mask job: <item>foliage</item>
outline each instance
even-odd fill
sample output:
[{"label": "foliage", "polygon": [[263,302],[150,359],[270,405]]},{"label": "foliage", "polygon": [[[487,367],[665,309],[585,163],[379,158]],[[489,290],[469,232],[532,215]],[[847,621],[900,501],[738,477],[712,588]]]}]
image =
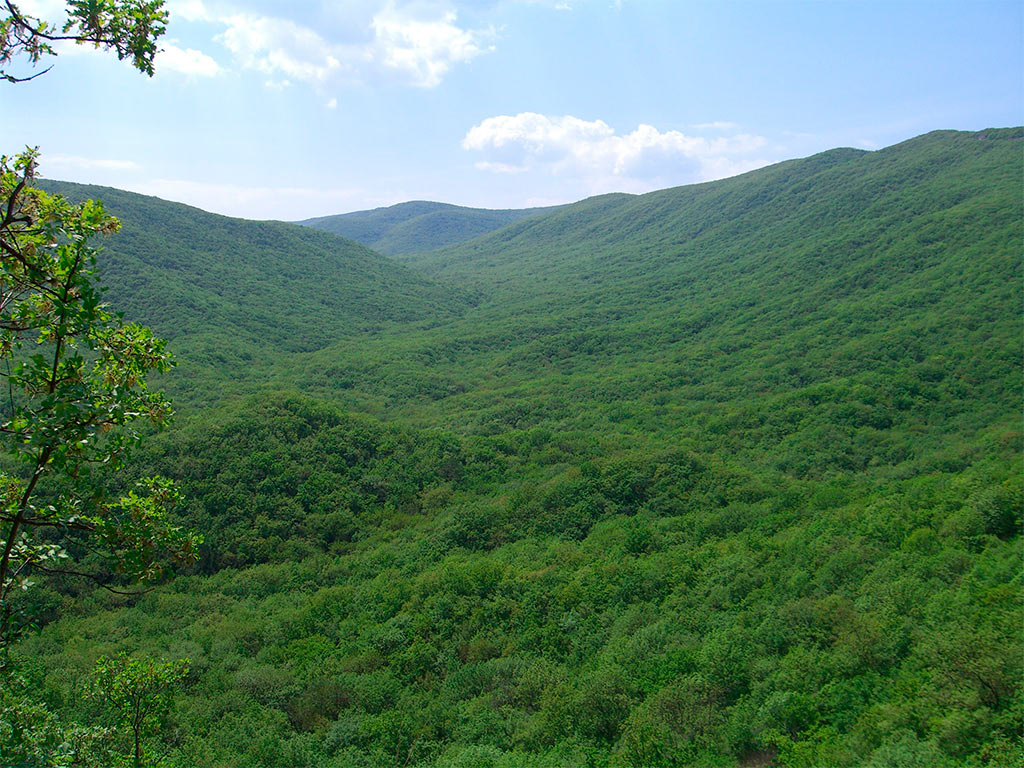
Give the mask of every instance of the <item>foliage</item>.
[{"label": "foliage", "polygon": [[165,481],[150,479],[141,482],[148,492],[112,502],[104,500],[91,468],[117,465],[125,450],[139,437],[138,423],[145,419],[161,427],[171,414],[168,401],[145,386],[148,372],[168,370],[171,363],[162,343],[148,329],[113,316],[101,301],[95,282],[96,249],[89,242],[95,236],[116,231],[118,224],[93,200],[75,206],[30,186],[35,176],[35,153],[29,152],[12,159],[0,159],[0,248],[0,356],[8,389],[1,426],[7,455],[23,467],[0,474],[0,547],[0,643],[5,649],[17,627],[17,595],[29,587],[34,573],[72,573],[58,535],[91,535],[91,547],[103,553],[110,566],[131,580],[152,580],[161,573],[164,561],[188,563],[198,539],[167,522],[166,511],[177,496]]},{"label": "foliage", "polygon": [[39,703],[26,688],[24,681],[17,678],[6,677],[0,689],[0,764],[14,768],[102,768],[110,763],[110,733],[103,728],[82,726],[75,723],[63,723],[43,704]]},{"label": "foliage", "polygon": [[101,657],[96,663],[93,696],[109,710],[114,726],[129,736],[127,740],[129,748],[123,758],[124,764],[139,768],[145,765],[156,766],[162,764],[164,755],[147,757],[147,744],[156,735],[165,731],[173,696],[188,673],[190,662],[186,659],[158,662],[152,659],[136,659],[121,653],[114,657]]},{"label": "foliage", "polygon": [[128,59],[133,67],[148,75],[153,75],[153,60],[158,50],[156,41],[165,32],[168,15],[163,9],[163,0],[67,0],[67,20],[60,28],[23,12],[13,0],[5,0],[6,16],[0,16],[0,78],[11,83],[25,82],[45,73],[48,69],[30,75],[18,76],[11,72],[11,64],[24,58],[32,68],[45,58],[58,55],[53,44],[67,40],[113,51],[119,59]]},{"label": "foliage", "polygon": [[[5,445],[0,477],[0,759],[7,766],[108,766],[115,732],[57,718],[22,676],[23,665],[9,665],[10,643],[38,617],[38,602],[23,599],[34,577],[88,576],[117,593],[95,569],[97,559],[129,581],[155,581],[168,563],[188,564],[201,539],[169,523],[166,511],[180,499],[175,486],[160,478],[146,478],[118,501],[107,500],[93,467],[119,470],[127,448],[139,438],[137,422],[144,419],[161,428],[171,413],[162,394],[148,390],[146,378],[172,367],[163,343],[143,326],[124,322],[100,301],[93,237],[118,231],[119,223],[92,199],[76,205],[36,188],[36,151],[29,150],[17,156],[0,158],[0,355],[8,388],[0,423]],[[110,50],[149,76],[167,18],[162,0],[67,0],[67,20],[59,31],[47,22],[22,12],[13,1],[5,0],[6,16],[0,17],[0,78],[12,84],[32,80],[50,68],[23,77],[12,73],[12,65],[24,59],[30,69],[57,52],[53,44],[68,41]],[[139,664],[121,656],[98,664],[104,700],[120,712],[114,726],[129,726],[133,735],[132,765],[143,765],[142,739],[163,720],[168,688],[185,673],[181,665]],[[89,571],[69,567],[65,540],[89,561]]]}]

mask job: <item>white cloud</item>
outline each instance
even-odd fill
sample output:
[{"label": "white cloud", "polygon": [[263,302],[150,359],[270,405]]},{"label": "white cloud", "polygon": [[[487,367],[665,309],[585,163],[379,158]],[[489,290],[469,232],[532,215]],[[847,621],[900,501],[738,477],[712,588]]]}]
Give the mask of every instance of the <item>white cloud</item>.
[{"label": "white cloud", "polygon": [[166,9],[169,13],[172,20],[181,19],[188,21],[212,21],[215,17],[206,7],[203,0],[168,0],[165,5]]},{"label": "white cloud", "polygon": [[52,43],[52,48],[58,56],[92,57],[96,60],[108,59],[109,55],[102,50],[91,44],[85,44],[69,40],[60,40]]},{"label": "white cloud", "polygon": [[178,0],[171,8],[172,14],[177,10],[183,19],[217,23],[223,30],[214,38],[227,48],[240,68],[254,70],[269,76],[268,82],[280,82],[284,79],[306,83],[320,89],[333,82],[357,82],[380,77],[391,78],[410,85],[427,88],[437,86],[454,66],[465,63],[494,49],[490,42],[496,34],[490,29],[475,30],[459,26],[456,12],[447,5],[434,2],[403,3],[387,2],[348,9],[359,21],[349,20],[344,30],[333,28],[330,23],[315,28],[289,19],[258,13],[225,10],[227,6],[208,5],[199,0]]},{"label": "white cloud", "polygon": [[567,0],[516,0],[514,1],[530,5],[542,5],[551,7],[556,10],[564,11],[568,11],[572,10],[572,4]]},{"label": "white cloud", "polygon": [[212,77],[222,72],[220,65],[212,58],[198,50],[189,48],[184,49],[172,44],[166,44],[155,59],[156,67],[159,72],[171,71],[191,76]]},{"label": "white cloud", "polygon": [[330,45],[314,31],[284,19],[239,14],[224,18],[227,28],[217,39],[232,52],[241,66],[272,75],[278,74],[301,81],[312,82],[324,82],[330,73],[340,67],[340,61],[332,54]]},{"label": "white cloud", "polygon": [[429,87],[437,86],[454,64],[467,62],[485,52],[494,50],[493,46],[485,46],[483,40],[494,33],[460,29],[455,23],[457,18],[453,10],[433,19],[419,19],[404,12],[389,4],[371,21],[375,36],[374,44],[380,61],[384,66],[406,73],[415,85]]},{"label": "white cloud", "polygon": [[27,15],[44,20],[52,22],[65,17],[66,7],[64,0],[21,0],[17,4],[20,10]]},{"label": "white cloud", "polygon": [[336,109],[338,105],[338,99],[332,97],[326,102],[325,107],[328,109]]},{"label": "white cloud", "polygon": [[[160,49],[155,58],[155,70],[158,75],[169,72],[196,77],[210,77],[223,73],[223,69],[212,57],[194,48],[182,48],[170,41],[160,41]],[[110,60],[112,57],[102,49],[90,44],[79,43],[71,40],[62,40],[54,43],[53,48],[59,56],[83,58],[91,57],[95,60]],[[130,61],[123,61],[123,66],[130,67]]]},{"label": "white cloud", "polygon": [[48,176],[69,171],[94,170],[125,171],[139,170],[140,166],[134,161],[66,155],[45,155],[41,156],[41,164],[44,175]]},{"label": "white cloud", "polygon": [[498,173],[511,174],[515,174],[524,173],[530,169],[525,166],[520,166],[497,162],[483,161],[475,162],[476,169]]},{"label": "white cloud", "polygon": [[403,193],[370,193],[360,188],[328,188],[282,187],[213,183],[173,179],[152,179],[147,181],[123,186],[125,189],[184,203],[209,211],[226,215],[257,219],[296,220],[346,211],[394,204],[409,198]]},{"label": "white cloud", "polygon": [[484,154],[485,159],[476,163],[479,169],[501,173],[521,173],[532,171],[585,181],[590,191],[644,191],[662,186],[721,178],[758,167],[766,162],[754,155],[768,144],[763,137],[746,134],[713,137],[690,136],[674,130],[660,131],[653,126],[641,124],[630,133],[621,135],[602,120],[589,121],[571,116],[552,117],[534,113],[521,113],[516,115],[490,117],[470,129],[463,141],[463,149]]},{"label": "white cloud", "polygon": [[701,123],[693,125],[693,129],[700,130],[733,131],[739,130],[740,126],[736,123],[727,121],[715,121],[713,122]]},{"label": "white cloud", "polygon": [[[574,0],[571,2],[568,0],[511,0],[522,4],[544,6],[560,11],[572,11],[574,8],[574,2],[582,5],[586,5],[593,0]],[[609,9],[618,11],[622,9],[624,4],[624,0],[607,0]]]},{"label": "white cloud", "polygon": [[559,11],[569,11],[573,10],[572,3],[567,0],[515,0],[515,2],[531,5],[538,5],[547,6]]}]

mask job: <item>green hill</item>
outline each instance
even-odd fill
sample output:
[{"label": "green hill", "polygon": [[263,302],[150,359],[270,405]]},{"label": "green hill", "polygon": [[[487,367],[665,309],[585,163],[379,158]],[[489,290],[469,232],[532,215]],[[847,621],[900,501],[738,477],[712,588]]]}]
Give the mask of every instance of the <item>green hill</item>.
[{"label": "green hill", "polygon": [[[904,404],[902,376],[935,378],[924,387],[955,387],[955,407],[972,411],[996,397],[1008,419],[1014,410],[1020,274],[1020,143],[1012,131],[986,133],[987,139],[952,131],[932,134],[876,153],[839,150],[713,183],[632,196],[597,197],[467,243],[415,257],[410,265],[481,292],[480,303],[459,320],[432,331],[374,340],[352,358],[339,346],[316,353],[302,379],[319,394],[331,394],[330,383],[314,373],[345,360],[347,380],[355,382],[354,393],[380,393],[385,410],[426,423],[453,424],[461,430],[490,432],[538,425],[644,438],[652,433],[686,433],[715,445],[707,430],[689,426],[708,423],[745,441],[768,438],[754,446],[763,460],[801,420],[821,417],[822,409],[801,413],[800,392],[835,382],[861,384]],[[791,427],[758,428],[769,401],[795,411]],[[382,407],[363,399],[361,410]],[[921,419],[932,419],[921,401]]]},{"label": "green hill", "polygon": [[552,208],[507,209],[503,210],[478,209],[425,201],[414,201],[377,209],[309,219],[298,223],[357,241],[385,255],[394,256],[417,253],[470,240],[520,220],[551,212]]},{"label": "green hill", "polygon": [[[1013,156],[1020,150],[1016,128],[979,134],[939,131],[875,152],[839,149],[715,182],[664,190],[644,195],[609,195],[589,199],[467,243],[411,258],[407,261],[426,270],[493,285],[529,284],[531,293],[567,292],[628,279],[657,280],[696,267],[721,269],[720,262],[759,258],[755,272],[801,261],[812,239],[832,267],[892,244],[879,233],[939,226],[950,212],[979,217],[984,213],[971,208],[1005,197],[1005,185],[1017,171]],[[998,212],[1002,223],[1016,213],[1013,208]],[[861,239],[843,243],[837,241],[840,232]]]},{"label": "green hill", "polygon": [[[248,221],[211,214],[192,207],[109,188],[48,181],[43,186],[74,200],[97,198],[123,223],[121,233],[104,241],[100,266],[107,300],[132,320],[142,320],[172,342],[172,349],[184,365],[192,389],[196,367],[220,372],[202,378],[205,385],[217,388],[223,380],[243,378],[254,381],[267,376],[288,355],[320,349],[340,340],[371,336],[390,326],[429,327],[457,315],[469,305],[468,295],[410,271],[352,241],[290,223]],[[183,385],[172,377],[168,382],[176,389]]]},{"label": "green hill", "polygon": [[[506,226],[475,240],[412,256],[385,284],[418,287],[374,295],[382,319],[370,329],[327,320],[315,349],[271,348],[257,371],[230,359],[208,371],[216,406],[201,411],[186,399],[178,426],[147,441],[113,487],[157,470],[180,481],[187,500],[180,519],[208,536],[196,570],[136,600],[85,590],[76,581],[44,584],[32,597],[41,628],[13,650],[30,690],[68,721],[93,722],[80,691],[97,656],[121,651],[192,660],[192,677],[178,698],[168,752],[182,765],[468,768],[681,768],[685,766],[1003,766],[1021,763],[1022,712],[1021,383],[1023,129],[936,132],[877,152],[836,150],[725,180],[637,196],[605,195]],[[203,218],[228,243],[220,227],[298,238],[301,229]],[[134,264],[110,242],[111,294],[128,303],[131,282],[113,283],[118,258]],[[275,308],[320,289],[295,278]],[[187,322],[183,307],[160,303],[154,321]],[[237,326],[253,333],[274,317],[248,318],[239,304]],[[195,313],[197,338],[221,321]],[[302,339],[309,314],[283,317]],[[423,297],[422,310],[402,315],[409,295]],[[158,273],[174,283],[168,247]],[[238,378],[265,390],[244,398]]]}]

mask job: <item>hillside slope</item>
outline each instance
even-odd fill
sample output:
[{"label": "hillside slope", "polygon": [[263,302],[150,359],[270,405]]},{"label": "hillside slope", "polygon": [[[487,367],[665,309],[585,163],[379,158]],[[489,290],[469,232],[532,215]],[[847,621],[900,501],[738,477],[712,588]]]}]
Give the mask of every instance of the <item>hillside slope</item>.
[{"label": "hillside slope", "polygon": [[438,284],[387,259],[357,243],[330,234],[282,222],[241,220],[209,213],[188,206],[110,188],[46,181],[42,186],[74,200],[97,198],[123,223],[120,233],[104,241],[99,265],[106,290],[105,299],[131,319],[143,321],[172,342],[172,348],[183,363],[217,367],[221,373],[207,378],[212,386],[221,374],[254,377],[254,369],[262,369],[262,377],[286,355],[315,350],[340,340],[376,333],[389,326],[429,326],[451,318],[469,306],[466,294]]},{"label": "hillside slope", "polygon": [[383,208],[309,219],[296,223],[336,234],[357,241],[385,255],[393,256],[417,253],[470,240],[520,220],[550,212],[553,208],[505,209],[478,209],[425,201],[413,201]]},{"label": "hillside slope", "polygon": [[[831,382],[859,383],[886,394],[888,403],[916,403],[922,420],[934,421],[925,403],[897,392],[947,389],[958,411],[975,411],[996,396],[1005,417],[1014,412],[1021,274],[1020,130],[974,134],[938,132],[877,152],[838,150],[712,183],[633,196],[596,197],[456,247],[418,255],[409,264],[482,293],[480,305],[441,329],[369,342],[354,356],[337,346],[315,354],[302,380],[325,395],[333,390],[315,371],[343,365],[354,393],[403,393],[386,401],[387,412],[483,432],[542,424],[612,434],[673,433],[695,423],[757,442],[753,450],[773,449],[796,425],[749,428],[768,417],[764,406],[777,401],[796,409],[800,392]],[[370,398],[349,401],[365,409],[379,408]],[[821,408],[795,418],[822,418]],[[706,427],[694,435],[713,444]],[[737,433],[728,423],[751,425]]]},{"label": "hillside slope", "polygon": [[475,240],[408,259],[409,263],[428,271],[449,274],[488,285],[529,284],[533,293],[541,292],[569,292],[640,277],[648,281],[692,268],[720,270],[728,262],[743,261],[749,271],[790,265],[803,268],[807,249],[816,246],[824,271],[891,244],[900,231],[925,225],[942,226],[947,213],[975,217],[961,224],[982,223],[981,218],[996,215],[997,221],[984,220],[986,230],[1012,219],[1017,209],[978,210],[978,206],[1006,203],[1007,184],[1015,183],[1021,145],[1019,128],[969,133],[940,130],[876,152],[840,148],[804,159],[789,161],[725,180],[663,190],[643,195],[609,195],[588,199]]}]

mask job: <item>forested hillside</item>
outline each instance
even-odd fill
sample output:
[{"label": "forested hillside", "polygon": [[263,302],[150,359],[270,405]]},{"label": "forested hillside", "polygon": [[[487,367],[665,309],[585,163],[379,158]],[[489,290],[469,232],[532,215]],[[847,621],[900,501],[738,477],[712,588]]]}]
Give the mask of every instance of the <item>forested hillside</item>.
[{"label": "forested hillside", "polygon": [[[542,425],[645,438],[653,433],[685,434],[716,450],[724,434],[745,444],[755,439],[759,460],[778,459],[778,443],[802,423],[825,420],[828,408],[806,409],[806,393],[816,386],[868,386],[876,399],[871,407],[936,422],[928,401],[919,399],[922,386],[948,392],[958,407],[970,411],[998,399],[1001,413],[1014,416],[1020,231],[1019,177],[1021,145],[1013,130],[986,134],[936,133],[875,153],[840,150],[718,182],[638,196],[609,196],[588,200],[541,218],[513,225],[472,244],[422,255],[413,263],[435,275],[481,290],[486,298],[461,320],[434,331],[375,340],[344,366],[344,382],[356,393],[383,393],[382,402],[359,401],[360,409],[388,409],[422,422],[457,425],[460,431],[488,432]],[[346,353],[340,345],[315,354],[302,379],[319,393],[331,393],[333,365]],[[776,426],[761,424],[776,407],[792,412]],[[813,398],[848,408],[853,401],[844,393]],[[891,440],[892,419],[882,421],[878,439]],[[906,391],[908,376],[920,382]]]},{"label": "forested hillside", "polygon": [[506,209],[478,209],[424,201],[413,201],[384,208],[309,219],[297,223],[357,241],[384,255],[395,256],[413,254],[467,241],[501,228],[514,222],[555,210],[550,208]]},{"label": "forested hillside", "polygon": [[194,343],[227,346],[218,366],[177,370],[178,422],[143,445],[114,488],[156,471],[179,481],[186,498],[179,519],[206,537],[195,570],[137,599],[90,591],[75,581],[48,583],[34,597],[41,627],[14,650],[39,698],[66,720],[90,724],[97,715],[79,693],[98,657],[122,651],[192,662],[161,739],[179,765],[476,768],[752,766],[1008,766],[1022,763],[1021,509],[1022,128],[975,133],[937,132],[876,152],[836,150],[721,181],[639,195],[600,196],[510,224],[474,240],[404,257],[402,268],[349,241],[287,224],[242,222],[108,189],[99,192],[126,226],[104,253],[109,300],[168,335],[180,360],[210,360]]},{"label": "forested hillside", "polygon": [[241,378],[259,384],[291,353],[315,351],[340,340],[371,337],[392,326],[429,327],[460,314],[471,302],[468,292],[444,285],[402,267],[355,242],[285,222],[255,222],[215,215],[195,208],[109,188],[47,181],[44,188],[75,201],[98,198],[123,224],[118,236],[104,239],[100,265],[109,300],[130,319],[143,321],[171,342],[186,370],[166,383],[175,391],[184,386],[193,392],[200,381],[204,391],[196,394],[206,400],[228,380]]}]

